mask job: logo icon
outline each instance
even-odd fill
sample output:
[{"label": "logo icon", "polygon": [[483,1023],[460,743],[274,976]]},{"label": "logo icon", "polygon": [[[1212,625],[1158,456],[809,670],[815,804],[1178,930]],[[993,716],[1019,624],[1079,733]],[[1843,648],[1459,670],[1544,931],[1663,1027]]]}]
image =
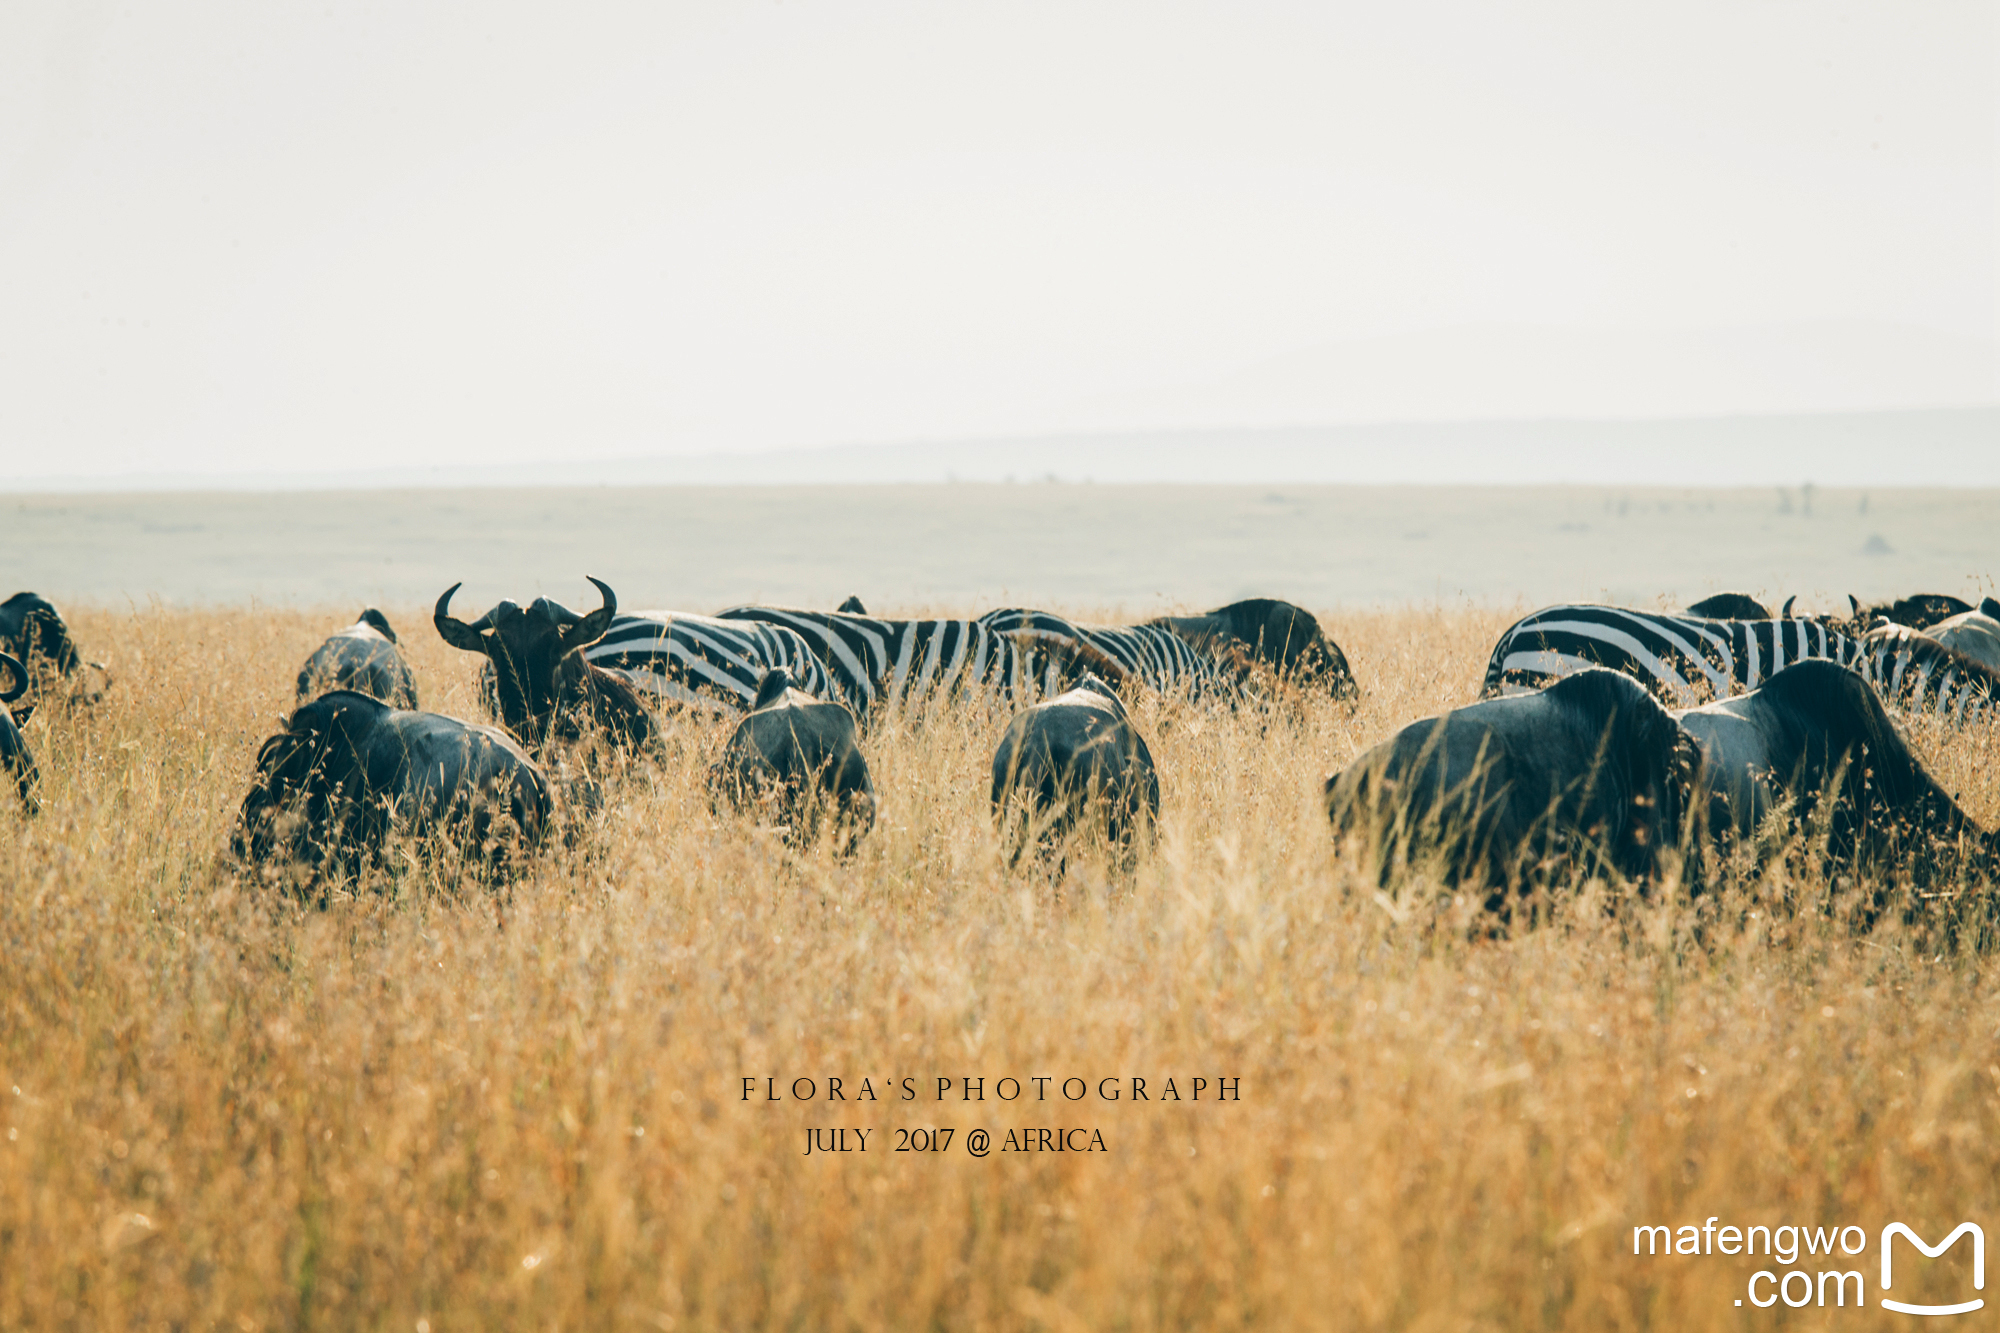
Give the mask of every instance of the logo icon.
[{"label": "logo icon", "polygon": [[[1933,1258],[1940,1256],[1961,1237],[1970,1232],[1973,1239],[1973,1287],[1984,1291],[1984,1232],[1975,1222],[1962,1223],[1936,1246],[1929,1245],[1904,1223],[1896,1222],[1886,1225],[1881,1234],[1881,1287],[1885,1292],[1892,1287],[1892,1264],[1891,1241],[1898,1234],[1904,1236],[1926,1256]],[[1900,1302],[1885,1297],[1879,1302],[1883,1308],[1900,1313],[1929,1316],[1953,1315],[1975,1311],[1983,1307],[1983,1298],[1950,1305],[1925,1305]]]}]

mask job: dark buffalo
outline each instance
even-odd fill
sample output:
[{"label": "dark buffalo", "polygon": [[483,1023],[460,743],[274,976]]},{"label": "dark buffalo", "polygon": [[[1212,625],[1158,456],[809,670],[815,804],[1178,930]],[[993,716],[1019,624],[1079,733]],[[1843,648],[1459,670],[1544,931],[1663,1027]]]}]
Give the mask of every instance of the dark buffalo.
[{"label": "dark buffalo", "polygon": [[1358,700],[1359,689],[1340,647],[1325,635],[1314,615],[1289,602],[1260,598],[1235,602],[1198,616],[1165,616],[1144,623],[1166,627],[1196,646],[1211,649],[1228,644],[1239,645],[1251,658],[1284,679],[1304,688],[1323,690],[1340,700]]},{"label": "dark buffalo", "polygon": [[33,702],[17,703],[28,689],[29,671],[21,661],[7,653],[0,653],[0,665],[10,682],[0,696],[0,762],[13,776],[24,808],[30,813],[36,812],[39,806],[35,796],[38,772],[34,759],[20,730],[20,725],[28,720],[34,706]]},{"label": "dark buffalo", "polygon": [[738,723],[723,755],[711,771],[714,792],[740,808],[765,809],[795,842],[808,840],[830,813],[840,831],[843,849],[849,849],[875,822],[876,800],[869,768],[857,744],[854,714],[841,703],[823,701],[794,688],[787,670],[775,667],[764,674],[752,710]]},{"label": "dark buffalo", "polygon": [[1137,833],[1157,819],[1160,803],[1158,782],[1151,754],[1113,688],[1093,674],[1086,674],[1076,688],[1017,714],[1008,725],[993,757],[990,799],[1017,859],[1032,839],[1047,848],[1086,823],[1103,832],[1114,846],[1129,846]]},{"label": "dark buffalo", "polygon": [[1858,634],[1872,628],[1881,620],[1919,630],[1925,629],[1949,618],[1975,609],[1971,604],[1949,594],[1915,594],[1892,602],[1875,604],[1863,608],[1851,594],[1849,600],[1853,613],[1852,621],[1845,627],[1847,632]]},{"label": "dark buffalo", "polygon": [[1749,839],[1772,812],[1789,800],[1797,819],[1826,828],[1831,855],[1871,866],[1908,859],[1923,869],[1939,859],[1989,865],[1995,848],[1992,837],[1979,829],[1922,765],[1893,725],[1876,690],[1856,672],[1827,661],[1807,661],[1778,672],[1753,692],[1677,713],[1680,724],[1701,748],[1700,790],[1689,808],[1706,819],[1710,837]]},{"label": "dark buffalo", "polygon": [[24,663],[35,680],[49,677],[77,678],[80,668],[88,668],[96,675],[79,678],[70,693],[78,700],[95,703],[109,683],[109,673],[101,663],[84,663],[58,610],[46,600],[34,592],[18,592],[0,604],[0,652],[8,653]]},{"label": "dark buffalo", "polygon": [[296,695],[305,700],[334,689],[352,689],[406,710],[415,710],[419,705],[413,677],[398,649],[396,633],[381,611],[368,607],[354,624],[330,637],[312,654],[298,675]]},{"label": "dark buffalo", "polygon": [[1624,673],[1593,667],[1564,677],[1538,693],[1488,700],[1411,724],[1327,781],[1323,795],[1337,832],[1365,834],[1381,859],[1376,875],[1385,881],[1394,864],[1437,851],[1445,883],[1468,881],[1500,890],[1571,854],[1635,879],[1651,875],[1661,852],[1674,845],[1680,826],[1682,800],[1698,759],[1693,742],[1654,697]]},{"label": "dark buffalo", "polygon": [[1832,661],[1812,660],[1783,669],[1746,694],[1672,714],[1624,674],[1595,667],[1564,678],[1538,693],[1487,701],[1412,725],[1327,782],[1328,810],[1337,830],[1371,833],[1383,879],[1395,863],[1431,850],[1441,855],[1444,879],[1503,888],[1575,850],[1634,879],[1651,874],[1659,851],[1680,845],[1697,853],[1753,837],[1779,807],[1826,830],[1834,857],[1873,866],[1902,860],[1925,872],[1941,866],[1993,867],[1995,838],[1977,827],[1911,754],[1866,678]]},{"label": "dark buffalo", "polygon": [[590,578],[601,594],[603,606],[584,616],[543,597],[524,608],[506,599],[469,625],[448,614],[449,601],[460,585],[448,588],[435,605],[434,622],[444,640],[456,648],[485,655],[492,672],[491,686],[498,713],[508,727],[537,749],[549,739],[572,740],[599,732],[626,746],[641,746],[655,735],[652,717],[638,690],[624,676],[584,661],[582,650],[602,636],[616,615],[616,595],[604,582]]},{"label": "dark buffalo", "polygon": [[1736,592],[1720,592],[1690,605],[1687,609],[1688,614],[1707,618],[1731,620],[1767,620],[1773,618],[1769,610],[1760,602],[1746,593]]},{"label": "dark buffalo", "polygon": [[1977,662],[1994,671],[2000,671],[2000,601],[1988,596],[1978,608],[1955,614],[1926,628],[1922,632],[1956,652]]},{"label": "dark buffalo", "polygon": [[239,858],[255,862],[284,857],[350,870],[379,849],[392,828],[414,834],[447,836],[469,851],[489,851],[498,862],[514,849],[538,845],[549,822],[552,798],[541,770],[509,735],[495,728],[428,713],[401,710],[358,692],[338,689],[296,709],[283,732],[267,740],[258,753],[256,782],[244,801],[233,847]]}]

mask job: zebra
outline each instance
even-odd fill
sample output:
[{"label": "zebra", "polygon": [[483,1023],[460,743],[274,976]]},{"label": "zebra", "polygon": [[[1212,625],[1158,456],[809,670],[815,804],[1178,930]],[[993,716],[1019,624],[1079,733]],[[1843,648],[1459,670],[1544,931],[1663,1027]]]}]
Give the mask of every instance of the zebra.
[{"label": "zebra", "polygon": [[809,690],[823,698],[839,698],[864,722],[890,710],[908,707],[934,696],[983,692],[1025,704],[1070,688],[1089,670],[1118,683],[1126,678],[1120,664],[1071,634],[1048,634],[1033,626],[995,626],[969,619],[882,619],[859,614],[751,605],[722,610],[717,619],[735,624],[750,624],[795,636],[807,644],[833,693]]},{"label": "zebra", "polygon": [[1084,625],[1047,611],[1014,608],[990,612],[978,622],[997,632],[1030,631],[1047,640],[1082,642],[1113,659],[1128,675],[1161,692],[1185,691],[1190,699],[1222,698],[1237,702],[1253,692],[1253,657],[1228,636],[1211,638],[1199,647],[1167,624],[1153,623],[1125,626]]},{"label": "zebra", "polygon": [[1326,636],[1315,616],[1292,603],[1255,597],[1196,615],[1158,617],[1136,625],[1106,626],[1075,623],[1048,612],[1014,609],[992,612],[982,620],[999,628],[1032,627],[1051,639],[1075,638],[1098,649],[1152,688],[1163,691],[1185,690],[1190,698],[1223,698],[1233,702],[1266,699],[1274,679],[1305,694],[1323,691],[1333,699],[1352,704],[1360,698],[1360,690],[1339,645]]},{"label": "zebra", "polygon": [[615,672],[657,698],[723,716],[745,715],[754,709],[762,677],[773,668],[783,668],[797,688],[821,698],[835,697],[835,682],[805,639],[787,627],[671,611],[643,611],[616,615],[602,637],[582,651],[587,663]]},{"label": "zebra", "polygon": [[1853,669],[1871,682],[1889,703],[1913,714],[1932,713],[1960,722],[1981,718],[2000,703],[2000,674],[1929,637],[1901,626],[1881,625],[1861,636],[1842,633],[1820,619],[1724,620],[1656,613],[1599,605],[1560,605],[1536,612],[1505,630],[1496,644],[1482,683],[1481,698],[1532,691],[1587,666],[1604,666],[1632,675],[1670,707],[1687,708],[1750,690],[1788,666],[1807,660],[1828,660]]}]

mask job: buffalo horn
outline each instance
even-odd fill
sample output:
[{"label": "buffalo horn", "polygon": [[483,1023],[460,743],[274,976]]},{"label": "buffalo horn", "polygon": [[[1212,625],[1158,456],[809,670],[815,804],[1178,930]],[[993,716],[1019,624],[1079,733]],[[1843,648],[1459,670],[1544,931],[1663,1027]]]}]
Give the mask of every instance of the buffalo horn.
[{"label": "buffalo horn", "polygon": [[0,704],[10,703],[21,696],[27,689],[29,682],[28,672],[22,662],[8,654],[0,651],[0,665],[5,665],[12,677],[12,686],[0,695]]},{"label": "buffalo horn", "polygon": [[475,625],[469,625],[449,614],[448,607],[451,598],[463,582],[453,585],[440,596],[434,611],[434,622],[441,637],[451,646],[467,651],[485,653],[486,644],[480,632],[490,620],[490,612]]},{"label": "buffalo horn", "polygon": [[617,610],[617,597],[608,585],[592,576],[585,576],[599,590],[602,601],[600,608],[582,617],[562,631],[562,641],[565,651],[586,646],[600,638],[608,630]]}]

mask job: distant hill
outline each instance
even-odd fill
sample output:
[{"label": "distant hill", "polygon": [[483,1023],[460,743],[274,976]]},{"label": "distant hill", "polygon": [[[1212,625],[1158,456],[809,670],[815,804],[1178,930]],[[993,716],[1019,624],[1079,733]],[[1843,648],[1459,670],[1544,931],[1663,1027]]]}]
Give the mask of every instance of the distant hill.
[{"label": "distant hill", "polygon": [[161,473],[107,477],[0,477],[0,491],[86,491],[364,489],[462,487],[863,484],[1056,481],[1122,483],[1502,484],[1928,486],[2000,486],[2000,407],[1646,420],[1495,421],[1064,435],[960,441],[860,444],[768,452],[573,460],[511,465],[239,474]]}]

